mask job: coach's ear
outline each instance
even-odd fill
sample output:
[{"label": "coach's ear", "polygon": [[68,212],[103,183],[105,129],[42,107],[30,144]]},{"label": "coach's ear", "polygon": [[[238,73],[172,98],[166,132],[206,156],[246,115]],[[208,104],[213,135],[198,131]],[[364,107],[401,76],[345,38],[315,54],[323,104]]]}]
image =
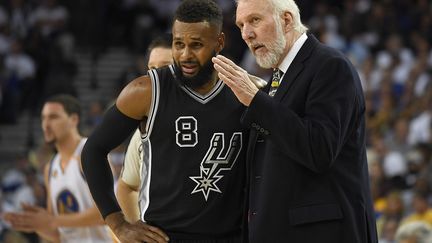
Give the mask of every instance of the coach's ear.
[{"label": "coach's ear", "polygon": [[281,18],[282,27],[285,33],[286,33],[294,29],[294,19],[292,13],[288,11],[286,11],[282,13]]},{"label": "coach's ear", "polygon": [[224,48],[225,40],[225,35],[222,31],[218,36],[217,42],[217,46],[215,50],[216,53],[219,53]]}]

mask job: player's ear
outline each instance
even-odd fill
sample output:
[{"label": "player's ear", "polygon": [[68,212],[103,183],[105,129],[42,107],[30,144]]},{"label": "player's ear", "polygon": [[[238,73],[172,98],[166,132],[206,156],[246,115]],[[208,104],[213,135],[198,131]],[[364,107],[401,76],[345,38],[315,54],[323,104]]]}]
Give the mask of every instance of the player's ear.
[{"label": "player's ear", "polygon": [[222,32],[218,35],[217,40],[217,46],[215,50],[216,53],[219,53],[224,48],[225,40],[225,34]]},{"label": "player's ear", "polygon": [[78,114],[74,114],[76,113],[72,114],[70,115],[72,116],[70,116],[73,122],[78,126],[80,118],[79,120],[79,118]]}]

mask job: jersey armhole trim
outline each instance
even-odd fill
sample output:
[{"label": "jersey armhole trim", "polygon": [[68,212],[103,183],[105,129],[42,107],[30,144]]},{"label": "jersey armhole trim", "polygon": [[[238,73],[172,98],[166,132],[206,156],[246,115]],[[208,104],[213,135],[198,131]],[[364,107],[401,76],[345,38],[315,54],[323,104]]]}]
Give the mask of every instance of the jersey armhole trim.
[{"label": "jersey armhole trim", "polygon": [[148,117],[145,128],[145,134],[141,134],[141,136],[142,140],[146,140],[149,138],[152,131],[153,126],[156,115],[157,110],[158,108],[160,96],[160,84],[159,77],[157,73],[156,69],[151,69],[147,72],[150,78],[152,86],[152,97],[151,106],[149,112]]}]

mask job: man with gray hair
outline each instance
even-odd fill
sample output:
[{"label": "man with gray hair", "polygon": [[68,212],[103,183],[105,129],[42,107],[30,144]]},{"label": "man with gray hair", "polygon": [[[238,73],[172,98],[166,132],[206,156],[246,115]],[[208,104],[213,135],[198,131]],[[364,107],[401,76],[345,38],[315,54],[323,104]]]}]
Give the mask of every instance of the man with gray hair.
[{"label": "man with gray hair", "polygon": [[428,243],[432,242],[432,228],[426,223],[422,221],[416,221],[418,222],[414,222],[406,224],[405,224],[399,227],[396,233],[395,239],[397,243]]},{"label": "man with gray hair", "polygon": [[247,107],[242,117],[243,125],[251,128],[250,140],[248,146],[249,180],[249,239],[251,243],[259,242],[322,243],[377,243],[376,228],[369,186],[365,142],[365,103],[358,75],[354,67],[344,55],[322,44],[312,35],[307,33],[307,28],[302,24],[298,7],[293,0],[239,0],[236,13],[236,23],[244,40],[262,68],[273,68],[274,73],[271,81],[262,91],[255,87],[245,71],[228,59],[220,55],[213,59],[215,68],[219,73],[219,77],[231,88],[238,99]]}]

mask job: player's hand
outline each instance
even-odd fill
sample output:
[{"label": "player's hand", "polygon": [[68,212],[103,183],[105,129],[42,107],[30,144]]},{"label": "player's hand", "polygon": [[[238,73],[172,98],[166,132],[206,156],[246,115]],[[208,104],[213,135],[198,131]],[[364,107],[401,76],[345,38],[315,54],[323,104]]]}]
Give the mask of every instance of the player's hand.
[{"label": "player's hand", "polygon": [[107,216],[106,221],[109,226],[110,226],[114,233],[121,242],[140,243],[144,242],[153,243],[165,243],[169,241],[168,236],[160,229],[156,227],[147,224],[141,221],[138,221],[134,223],[128,223],[123,217],[122,213],[115,213]]},{"label": "player's hand", "polygon": [[147,224],[140,221],[138,221],[132,224],[126,222],[125,227],[121,227],[118,231],[118,235],[117,236],[121,242],[136,242],[161,243],[165,243],[169,241],[168,237],[163,231],[156,227]]},{"label": "player's hand", "polygon": [[27,232],[43,231],[46,230],[55,229],[55,225],[53,223],[53,216],[49,213],[43,208],[26,204],[21,204],[23,212],[10,212],[4,214],[4,219],[10,223],[13,229],[20,231]]},{"label": "player's hand", "polygon": [[212,58],[214,65],[215,70],[217,70],[219,78],[226,84],[229,86],[241,103],[245,105],[245,106],[249,106],[253,98],[258,91],[259,90],[257,86],[251,79],[249,74],[243,69],[227,58],[221,55],[216,55],[218,56]]},{"label": "player's hand", "polygon": [[28,233],[33,232],[35,231],[33,227],[30,225],[26,224],[26,217],[22,215],[24,213],[18,212],[7,212],[2,215],[3,220],[4,220],[9,223],[14,230],[20,231]]}]

